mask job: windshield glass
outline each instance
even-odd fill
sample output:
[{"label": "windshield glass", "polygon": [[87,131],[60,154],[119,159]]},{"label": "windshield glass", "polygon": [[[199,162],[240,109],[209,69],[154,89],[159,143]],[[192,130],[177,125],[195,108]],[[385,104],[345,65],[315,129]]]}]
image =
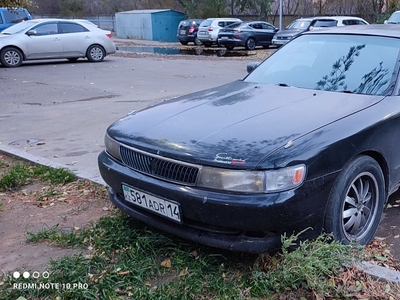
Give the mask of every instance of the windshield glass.
[{"label": "windshield glass", "polygon": [[244,79],[248,82],[262,83],[278,85],[285,85],[302,88],[330,91],[347,92],[372,95],[382,95],[387,93],[398,71],[397,62],[399,58],[400,40],[394,38],[348,35],[335,35],[320,34],[316,35],[304,35],[297,38],[278,50],[261,64]]},{"label": "windshield glass", "polygon": [[400,23],[400,13],[396,13],[396,12],[392,14],[388,20],[387,23],[393,23],[395,24]]},{"label": "windshield glass", "polygon": [[19,33],[23,31],[36,24],[38,21],[33,20],[29,20],[29,21],[22,22],[12,26],[2,31],[1,33],[10,35]]},{"label": "windshield glass", "polygon": [[311,22],[312,21],[306,20],[296,20],[287,26],[286,29],[293,29],[304,30],[308,28]]}]

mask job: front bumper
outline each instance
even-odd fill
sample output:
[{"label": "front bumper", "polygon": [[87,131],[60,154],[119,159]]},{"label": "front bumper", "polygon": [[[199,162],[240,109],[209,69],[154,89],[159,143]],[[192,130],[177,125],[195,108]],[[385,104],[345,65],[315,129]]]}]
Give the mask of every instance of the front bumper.
[{"label": "front bumper", "polygon": [[[278,250],[281,245],[281,235],[285,234],[290,235],[309,228],[302,237],[307,238],[316,236],[321,232],[329,186],[327,178],[307,183],[295,190],[272,194],[245,194],[217,192],[179,185],[153,178],[131,170],[103,152],[99,155],[98,162],[101,175],[109,187],[110,200],[122,211],[154,227],[177,236],[196,242],[214,247],[243,252],[251,252],[255,253]],[[174,201],[180,204],[182,215],[182,223],[180,224],[124,201],[122,183],[139,189],[160,198]],[[324,186],[319,186],[318,182],[325,182]]]}]

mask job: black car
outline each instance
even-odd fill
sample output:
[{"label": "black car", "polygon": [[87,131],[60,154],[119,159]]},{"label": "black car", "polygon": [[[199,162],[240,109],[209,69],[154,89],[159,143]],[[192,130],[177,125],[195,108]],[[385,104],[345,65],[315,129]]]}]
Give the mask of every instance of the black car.
[{"label": "black car", "polygon": [[202,44],[200,40],[197,37],[198,28],[203,19],[188,19],[180,22],[177,29],[177,37],[180,42],[182,45],[186,45],[190,42],[194,43],[196,45],[200,45]]},{"label": "black car", "polygon": [[243,79],[214,88],[173,99],[131,114],[110,125],[105,134],[105,150],[99,156],[98,160],[101,176],[109,186],[110,199],[122,211],[159,229],[190,240],[216,247],[245,252],[263,252],[278,249],[281,245],[281,236],[301,232],[302,239],[315,237],[323,232],[332,233],[335,239],[346,244],[354,242],[364,245],[370,242],[376,231],[389,195],[396,191],[400,184],[400,101],[399,90],[400,32],[397,25],[381,25],[333,27],[305,33],[279,49],[256,67],[250,67],[248,76]]},{"label": "black car", "polygon": [[218,44],[224,46],[229,50],[231,50],[235,47],[242,46],[249,50],[254,50],[257,46],[261,46],[267,49],[272,43],[272,39],[275,34],[279,29],[269,23],[261,21],[250,21],[248,22],[243,22],[235,23],[231,25],[227,26],[219,31],[218,40]]}]

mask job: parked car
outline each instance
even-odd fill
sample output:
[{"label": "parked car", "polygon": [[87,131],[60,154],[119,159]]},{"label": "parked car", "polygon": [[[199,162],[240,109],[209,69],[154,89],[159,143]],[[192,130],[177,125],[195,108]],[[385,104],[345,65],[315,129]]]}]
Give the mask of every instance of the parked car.
[{"label": "parked car", "polygon": [[200,41],[205,45],[203,46],[209,47],[215,44],[218,44],[218,37],[219,31],[220,29],[237,22],[242,22],[240,19],[236,18],[209,18],[205,20],[200,24],[197,36]]},{"label": "parked car", "polygon": [[389,195],[400,187],[400,138],[400,98],[398,90],[400,83],[398,60],[400,53],[400,32],[397,25],[376,25],[335,27],[307,32],[280,48],[260,64],[252,64],[251,72],[243,80],[172,99],[130,114],[110,125],[105,134],[105,150],[98,157],[100,174],[109,187],[110,199],[119,209],[150,225],[183,238],[215,247],[248,252],[273,251],[281,246],[281,236],[301,233],[301,239],[312,238],[323,232],[331,233],[336,241],[365,245],[370,242],[376,231]]},{"label": "parked car", "polygon": [[267,49],[272,43],[272,39],[275,34],[279,29],[269,23],[261,21],[250,21],[248,22],[240,22],[229,25],[219,30],[218,40],[218,44],[224,46],[229,50],[232,50],[234,47],[241,46],[245,47],[248,50],[254,50],[256,46],[261,46]]},{"label": "parked car", "polygon": [[388,20],[385,20],[384,24],[400,24],[400,11],[396,11],[392,13]]},{"label": "parked car", "polygon": [[177,33],[177,37],[180,42],[182,45],[186,45],[190,42],[194,43],[196,45],[202,45],[201,41],[197,38],[197,34],[199,26],[203,19],[188,19],[180,22],[178,26]]},{"label": "parked car", "polygon": [[303,32],[311,30],[320,28],[337,26],[356,25],[368,25],[369,23],[363,19],[358,17],[346,16],[335,16],[331,17],[323,17],[305,18],[297,19],[287,26],[284,30],[278,31],[272,40],[272,43],[279,46],[285,44],[302,33]]},{"label": "parked car", "polygon": [[12,9],[8,8],[0,7],[0,31],[1,31],[7,28],[20,22],[32,19],[31,15],[30,14],[27,9],[22,8],[18,8]]},{"label": "parked car", "polygon": [[66,58],[72,61],[86,57],[89,61],[96,62],[103,61],[105,56],[116,52],[116,48],[110,31],[100,29],[90,21],[82,20],[44,19],[34,19],[11,26],[0,33],[0,62],[5,67],[18,67],[25,61],[29,60]]}]

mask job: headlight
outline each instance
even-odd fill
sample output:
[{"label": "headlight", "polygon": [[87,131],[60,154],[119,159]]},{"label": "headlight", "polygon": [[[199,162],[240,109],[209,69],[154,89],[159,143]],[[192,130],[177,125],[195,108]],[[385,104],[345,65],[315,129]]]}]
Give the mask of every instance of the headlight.
[{"label": "headlight", "polygon": [[253,193],[266,193],[277,192],[291,189],[301,185],[305,178],[306,170],[305,164],[275,170],[263,171],[231,170],[207,167],[203,167],[200,172],[197,186],[213,189],[231,191]]},{"label": "headlight", "polygon": [[116,141],[113,139],[106,133],[105,136],[104,140],[106,151],[112,156],[119,160],[121,160],[120,151],[120,144]]}]

